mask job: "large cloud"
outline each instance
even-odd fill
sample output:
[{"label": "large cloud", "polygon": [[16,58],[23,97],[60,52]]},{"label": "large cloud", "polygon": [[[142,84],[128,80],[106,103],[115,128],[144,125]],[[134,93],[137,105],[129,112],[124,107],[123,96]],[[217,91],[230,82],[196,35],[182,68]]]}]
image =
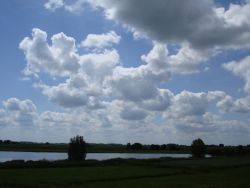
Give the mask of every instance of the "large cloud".
[{"label": "large cloud", "polygon": [[[89,4],[95,8],[104,11],[106,18],[113,20],[120,23],[134,33],[135,36],[144,37],[148,38],[153,41],[157,41],[152,50],[149,54],[142,56],[142,60],[153,65],[152,68],[161,69],[162,67],[171,72],[182,74],[186,74],[199,72],[198,68],[199,64],[209,59],[213,53],[220,49],[229,49],[227,48],[240,49],[245,48],[250,46],[248,42],[250,38],[250,23],[249,19],[250,3],[234,4],[230,4],[228,9],[219,6],[210,0],[204,0],[198,3],[192,0],[171,0],[167,1],[163,0],[158,0],[154,1],[148,0],[140,0],[136,1],[130,0],[119,1],[113,0],[78,0],[71,4],[65,3],[57,8],[63,7],[67,10],[74,12],[74,9],[78,10]],[[94,40],[96,45],[101,45],[100,41],[104,41],[108,38],[113,40],[117,37],[107,37],[108,33],[104,35],[90,35],[83,44],[92,46]],[[165,44],[178,44],[180,47],[177,54],[169,54]]]},{"label": "large cloud", "polygon": [[106,93],[105,90],[106,89],[103,84],[105,77],[106,77],[112,74],[112,70],[119,60],[119,56],[115,50],[110,51],[106,51],[100,54],[89,54],[80,56],[79,64],[82,65],[77,74],[71,75],[64,83],[60,83],[54,86],[50,86],[45,84],[36,84],[37,88],[40,88],[45,95],[48,96],[51,101],[55,102],[60,105],[66,107],[76,107],[83,106],[87,105],[87,106],[92,108],[101,107],[101,101],[99,101],[99,98],[104,97]]},{"label": "large cloud", "polygon": [[26,113],[34,112],[36,111],[36,107],[31,100],[27,99],[27,100],[20,101],[19,99],[15,98],[10,98],[5,101],[3,101],[3,104],[6,109],[10,111],[20,111]]},{"label": "large cloud", "polygon": [[16,98],[10,98],[2,102],[3,103],[4,109],[0,109],[2,115],[2,119],[0,116],[0,120],[1,124],[4,124],[9,125],[7,124],[14,125],[22,125],[26,126],[30,125],[34,125],[38,117],[37,115],[36,108],[36,107],[32,101],[28,99],[26,100],[20,100]]},{"label": "large cloud", "polygon": [[119,53],[114,49],[104,49],[100,51],[84,54],[80,54],[77,52],[77,48],[75,44],[75,39],[67,36],[63,33],[56,34],[51,37],[52,44],[50,46],[47,40],[47,33],[39,29],[33,29],[32,38],[25,37],[20,44],[20,48],[24,51],[27,62],[27,65],[24,71],[25,76],[36,75],[38,78],[41,73],[45,73],[50,76],[56,77],[63,77],[67,79],[65,81],[61,81],[56,85],[50,85],[41,82],[34,85],[38,88],[41,89],[44,95],[48,96],[50,100],[64,107],[77,107],[87,105],[93,108],[100,107],[98,97],[105,94],[103,83],[106,77],[112,75],[114,68],[119,64]]},{"label": "large cloud", "polygon": [[[161,92],[165,93],[166,98],[164,97],[168,102],[166,103],[163,113],[168,119],[172,119],[176,120],[181,119],[197,120],[201,118],[206,117],[209,113],[210,115],[211,107],[216,109],[220,112],[224,114],[225,113],[250,113],[250,99],[248,96],[243,98],[234,99],[229,95],[222,91],[213,91],[194,93],[195,92],[185,91],[185,90],[175,95],[170,91],[162,88]],[[154,101],[154,106],[158,102]],[[162,105],[164,104],[162,100]],[[146,101],[143,102],[146,103]]]},{"label": "large cloud", "polygon": [[51,38],[52,43],[51,47],[47,42],[47,33],[39,29],[35,28],[32,31],[32,38],[27,37],[23,39],[19,45],[19,48],[23,50],[27,61],[27,65],[24,71],[25,75],[36,75],[41,72],[45,72],[51,75],[56,76],[66,76],[72,73],[76,73],[79,67],[78,58],[79,58],[76,52],[75,40],[71,37],[67,37],[64,33],[59,33],[55,35]]},{"label": "large cloud", "polygon": [[[249,46],[248,41],[250,37],[249,26],[250,28],[249,16],[250,8],[250,4],[245,4],[241,5],[231,4],[228,10],[222,7],[218,7],[210,0],[204,0],[198,3],[192,0],[188,0],[184,1],[180,0],[171,0],[167,1],[163,0],[158,0],[154,1],[148,0],[137,0],[139,1],[129,0],[120,1],[112,0],[79,0],[74,4],[70,6],[73,7],[78,5],[78,9],[83,7],[84,3],[88,3],[95,7],[99,7],[104,10],[106,17],[109,19],[120,22],[125,25],[136,34],[145,36],[158,41],[170,43],[172,42],[177,43],[189,42],[188,43],[196,48],[231,47],[236,48],[244,46]],[[66,4],[65,7],[67,9]]]},{"label": "large cloud", "polygon": [[[140,108],[151,111],[161,111],[165,110],[169,107],[168,112],[172,117],[176,116],[179,117],[198,112],[202,115],[206,112],[206,107],[209,100],[217,101],[217,106],[221,111],[228,112],[248,112],[248,106],[244,104],[243,99],[234,101],[231,97],[222,92],[196,93],[183,91],[175,96],[173,93],[165,89],[160,89],[160,84],[165,83],[169,80],[171,73],[179,73],[184,74],[191,73],[196,71],[197,62],[201,62],[207,60],[203,56],[204,53],[198,53],[188,46],[182,46],[176,54],[169,54],[168,50],[166,45],[155,42],[152,50],[147,54],[141,56],[142,60],[147,64],[131,68],[126,68],[119,65],[119,53],[114,49],[103,49],[97,53],[93,52],[86,54],[79,54],[73,38],[61,33],[52,36],[52,45],[50,46],[46,40],[47,36],[46,32],[38,29],[33,29],[33,39],[25,38],[20,44],[20,48],[24,50],[27,61],[27,66],[25,70],[38,75],[42,72],[55,76],[61,77],[62,75],[67,77],[66,81],[61,81],[56,85],[50,85],[43,83],[35,83],[36,87],[40,89],[50,100],[66,108],[85,106],[90,109],[103,108],[104,101],[111,101],[117,99],[134,103],[134,108]],[[223,66],[231,70],[236,74],[241,74],[247,82],[249,73],[242,71],[247,69],[248,57],[237,66],[235,61]]]},{"label": "large cloud", "polygon": [[112,76],[108,81],[110,89],[112,90],[116,96],[125,100],[136,101],[138,101],[151,98],[155,96],[156,92],[156,87],[151,79],[147,79],[147,76],[137,68],[127,68],[119,67],[114,70],[114,72]]},{"label": "large cloud", "polygon": [[[20,48],[24,51],[27,61],[27,65],[25,71],[25,75],[28,76],[32,74],[39,76],[42,73],[46,73],[51,76],[58,77],[66,77],[66,81],[60,81],[60,83],[52,86],[45,83],[41,83],[35,84],[36,87],[41,89],[44,95],[48,96],[50,100],[64,107],[75,107],[86,106],[95,108],[97,107],[101,107],[102,100],[106,98],[112,99],[117,98],[125,100],[143,103],[144,100],[153,100],[163,94],[158,94],[158,85],[169,80],[171,71],[167,66],[163,69],[157,68],[152,68],[156,63],[149,60],[147,61],[147,65],[143,65],[133,68],[125,68],[119,65],[119,53],[114,49],[103,49],[97,52],[93,52],[85,54],[79,54],[73,38],[69,37],[62,33],[56,34],[51,37],[52,43],[51,47],[47,41],[47,36],[46,32],[39,29],[33,29],[33,33],[32,38],[25,38],[20,44]],[[154,106],[148,102],[147,102],[147,106]],[[161,61],[159,56],[157,61]],[[163,63],[167,60],[162,59]]]},{"label": "large cloud", "polygon": [[250,113],[250,102],[249,97],[238,99],[234,101],[231,96],[226,95],[224,99],[223,99],[217,103],[217,107],[223,111],[225,112],[229,112],[246,113]]},{"label": "large cloud", "polygon": [[131,0],[122,1],[108,0],[104,1],[100,0],[90,1],[97,6],[104,8],[107,17],[110,19],[118,20],[130,27],[133,31],[141,33],[153,39],[160,41],[181,43],[186,42],[197,48],[205,48],[225,46],[250,45],[245,41],[250,37],[249,29],[250,23],[247,15],[249,14],[250,5],[247,4],[242,6],[238,5],[231,5],[228,10],[221,8],[217,9],[211,0],[204,0],[198,3],[192,0],[188,0],[184,1],[180,0],[173,0],[169,1],[161,0],[154,1],[148,0],[135,1]]},{"label": "large cloud", "polygon": [[206,93],[194,93],[186,91],[183,91],[175,96],[172,103],[173,103],[170,107],[167,112],[167,116],[173,118],[177,118],[177,119],[186,117],[187,116],[200,116],[204,114],[207,110],[208,102]]},{"label": "large cloud", "polygon": [[198,72],[198,65],[203,62],[204,62],[208,59],[207,57],[209,53],[209,52],[202,51],[198,51],[191,48],[189,47],[191,46],[185,45],[181,46],[181,47],[176,54],[170,54],[168,50],[167,46],[161,43],[157,43],[155,42],[153,47],[151,51],[147,54],[141,56],[141,59],[148,64],[152,70],[159,72],[164,70],[172,73],[179,74],[187,74],[194,73]]}]

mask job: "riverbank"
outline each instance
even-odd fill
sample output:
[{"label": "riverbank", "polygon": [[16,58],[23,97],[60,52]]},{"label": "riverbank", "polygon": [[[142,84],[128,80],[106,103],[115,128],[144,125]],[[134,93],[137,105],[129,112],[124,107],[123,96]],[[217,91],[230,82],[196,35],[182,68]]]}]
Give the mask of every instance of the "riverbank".
[{"label": "riverbank", "polygon": [[123,188],[128,187],[132,188],[137,187],[151,188],[156,187],[172,187],[170,188],[181,187],[185,188],[208,187],[218,188],[220,187],[239,188],[237,187],[245,188],[249,187],[250,161],[250,157],[227,157],[225,158],[197,159],[177,159],[167,158],[142,160],[134,159],[115,159],[103,161],[99,161],[89,160],[81,162],[59,161],[50,162],[46,161],[32,162],[16,161],[0,164],[0,187],[7,187],[11,188],[24,187],[50,188],[65,187],[77,188],[84,187],[106,187],[110,188],[115,187]]}]

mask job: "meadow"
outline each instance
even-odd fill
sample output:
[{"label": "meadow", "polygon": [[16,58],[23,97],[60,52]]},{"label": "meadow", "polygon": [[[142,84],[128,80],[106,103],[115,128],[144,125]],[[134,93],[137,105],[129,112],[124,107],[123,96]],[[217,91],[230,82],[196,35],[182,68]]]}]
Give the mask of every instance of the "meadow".
[{"label": "meadow", "polygon": [[19,187],[30,188],[34,187],[39,188],[60,188],[65,187],[75,188],[86,187],[92,188],[96,187],[119,188],[136,187],[151,188],[155,187],[186,188],[222,188],[226,187],[233,188],[249,188],[250,161],[250,157],[219,157],[221,158],[199,159],[176,159],[168,158],[140,160],[136,159],[115,159],[104,161],[85,161],[81,162],[59,161],[50,162],[46,161],[29,162],[20,161],[16,161],[0,164],[0,188],[15,188]]}]

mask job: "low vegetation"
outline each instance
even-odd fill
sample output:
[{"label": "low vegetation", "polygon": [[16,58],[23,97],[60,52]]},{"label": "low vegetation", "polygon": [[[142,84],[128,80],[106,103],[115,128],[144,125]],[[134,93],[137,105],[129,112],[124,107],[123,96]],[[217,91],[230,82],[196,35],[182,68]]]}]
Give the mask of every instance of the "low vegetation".
[{"label": "low vegetation", "polygon": [[40,188],[59,188],[66,187],[75,188],[86,187],[91,188],[97,187],[118,188],[136,187],[153,188],[157,187],[186,188],[210,187],[217,188],[248,188],[249,184],[248,180],[250,171],[250,157],[224,157],[222,158],[198,159],[174,159],[168,158],[140,160],[136,159],[115,159],[103,161],[92,161],[88,160],[79,162],[73,161],[56,161],[52,162],[46,161],[26,161],[13,161],[0,164],[0,187],[9,188],[17,188],[22,187],[29,188],[33,187]]}]

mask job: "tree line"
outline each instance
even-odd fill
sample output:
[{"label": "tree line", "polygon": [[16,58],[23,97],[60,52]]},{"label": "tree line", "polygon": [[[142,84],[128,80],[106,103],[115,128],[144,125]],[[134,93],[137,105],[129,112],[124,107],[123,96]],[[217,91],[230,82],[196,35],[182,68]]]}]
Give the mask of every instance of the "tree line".
[{"label": "tree line", "polygon": [[[244,146],[239,145],[241,146],[232,147],[228,148],[221,144],[217,146],[215,145],[210,146],[205,144],[202,139],[198,138],[198,139],[193,140],[191,145],[189,147],[189,150],[194,158],[204,158],[206,154],[209,154],[213,156],[228,155],[250,155],[250,145]],[[72,138],[71,139],[69,144],[68,155],[68,159],[71,160],[85,160],[87,151],[86,147],[87,145],[82,136],[77,136]],[[127,145],[127,149],[132,150],[142,150],[146,148],[152,150],[166,150],[167,148],[172,150],[173,151],[177,151],[182,147],[187,147],[189,146],[181,146],[174,144],[165,145],[165,144],[161,145],[157,145],[153,144],[148,146],[149,145],[144,145],[140,143],[128,143]]]},{"label": "tree line", "polygon": [[[157,145],[159,144],[144,145],[140,143],[128,143],[124,146],[125,145],[120,145],[115,151],[120,148],[124,152],[129,151],[127,152],[139,151],[143,152],[144,151],[150,151],[155,152],[153,151],[166,152],[174,152],[191,153],[193,157],[203,157],[207,154],[214,156],[250,156],[250,145],[226,146],[224,144],[214,145],[206,145],[201,138],[193,140],[192,144],[188,146],[186,145],[180,145],[171,143],[167,144]],[[81,160],[85,159],[88,148],[90,148],[90,144],[87,144],[84,140],[83,136],[76,136],[72,138],[71,137],[68,147],[65,143],[65,147],[68,148],[68,160]],[[8,145],[9,144],[25,144],[25,142],[19,142],[8,140],[0,140],[0,144]],[[49,142],[45,144],[50,144]]]}]

